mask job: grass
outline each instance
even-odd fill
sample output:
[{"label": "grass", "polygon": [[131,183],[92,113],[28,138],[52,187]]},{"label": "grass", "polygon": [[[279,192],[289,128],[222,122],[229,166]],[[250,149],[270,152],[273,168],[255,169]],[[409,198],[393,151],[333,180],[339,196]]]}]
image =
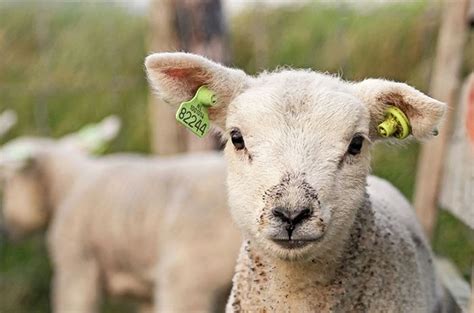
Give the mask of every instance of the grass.
[{"label": "grass", "polygon": [[4,243],[0,242],[0,255],[2,256],[0,262],[0,287],[1,297],[0,312],[10,312],[14,313],[31,312],[50,312],[49,297],[49,283],[51,275],[51,270],[47,256],[43,236],[36,236],[26,241],[18,244]]}]

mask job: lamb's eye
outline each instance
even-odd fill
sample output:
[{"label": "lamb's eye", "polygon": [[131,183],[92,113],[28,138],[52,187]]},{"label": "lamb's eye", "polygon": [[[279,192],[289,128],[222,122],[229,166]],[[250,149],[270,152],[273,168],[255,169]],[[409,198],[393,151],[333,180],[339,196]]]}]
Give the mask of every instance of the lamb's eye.
[{"label": "lamb's eye", "polygon": [[352,138],[352,139],[347,152],[352,155],[356,155],[360,153],[361,152],[362,144],[363,146],[364,137],[360,135],[357,135]]},{"label": "lamb's eye", "polygon": [[239,129],[232,129],[230,133],[231,139],[234,146],[236,150],[241,150],[245,148],[245,143],[241,133]]}]

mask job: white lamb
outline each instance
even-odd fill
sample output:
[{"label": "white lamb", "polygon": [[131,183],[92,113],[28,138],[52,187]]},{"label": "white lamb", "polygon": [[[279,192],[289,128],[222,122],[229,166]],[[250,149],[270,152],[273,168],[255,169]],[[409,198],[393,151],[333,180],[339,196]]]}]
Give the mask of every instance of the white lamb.
[{"label": "white lamb", "polygon": [[[69,136],[65,143],[42,139],[17,140],[0,150],[0,155],[4,155],[20,146],[27,147],[28,159],[15,167],[11,162],[3,170],[6,180],[4,191],[4,208],[5,224],[10,235],[19,236],[39,228],[49,222],[48,243],[54,270],[53,293],[53,312],[97,312],[102,289],[112,295],[137,297],[147,302],[153,301],[160,312],[212,311],[219,295],[223,296],[230,285],[241,240],[238,232],[233,226],[227,207],[225,192],[215,195],[215,190],[223,190],[225,186],[225,165],[221,156],[216,153],[154,159],[131,155],[115,155],[94,159],[78,152],[73,147],[74,136]],[[143,309],[151,310],[151,305],[145,305]]]},{"label": "white lamb", "polygon": [[404,84],[378,79],[369,79],[356,83],[345,82],[338,77],[306,70],[283,70],[252,77],[239,70],[227,68],[197,55],[181,53],[163,53],[150,55],[145,62],[150,83],[160,97],[173,104],[189,100],[200,86],[205,85],[216,94],[217,103],[209,109],[210,120],[219,128],[227,141],[225,155],[228,165],[228,198],[233,218],[242,231],[244,238],[233,281],[233,290],[227,305],[227,312],[436,312],[440,309],[439,288],[433,267],[431,252],[409,204],[388,182],[369,176],[370,146],[380,138],[376,128],[384,119],[384,112],[389,105],[400,108],[408,117],[413,137],[423,139],[431,137],[444,112],[445,105]]}]

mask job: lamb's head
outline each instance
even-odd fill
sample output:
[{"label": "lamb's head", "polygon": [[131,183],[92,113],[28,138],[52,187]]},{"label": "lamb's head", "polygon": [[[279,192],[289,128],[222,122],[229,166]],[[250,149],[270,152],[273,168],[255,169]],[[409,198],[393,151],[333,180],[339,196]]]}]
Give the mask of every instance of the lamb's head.
[{"label": "lamb's head", "polygon": [[49,205],[46,192],[46,187],[39,163],[40,156],[45,149],[52,146],[52,141],[44,139],[34,138],[19,138],[8,143],[0,149],[0,183],[2,191],[2,222],[9,237],[15,239],[23,237],[35,231],[44,227],[47,223],[49,216]]},{"label": "lamb's head", "polygon": [[0,191],[2,191],[2,207],[3,223],[10,238],[20,238],[42,228],[47,224],[57,205],[59,200],[67,196],[67,189],[79,171],[76,167],[86,154],[92,154],[102,151],[106,146],[117,134],[120,127],[120,121],[114,115],[106,118],[100,123],[88,125],[77,132],[69,134],[58,139],[31,137],[20,137],[9,142],[0,148]]},{"label": "lamb's head", "polygon": [[217,94],[217,103],[209,109],[210,119],[220,130],[227,142],[224,153],[228,163],[228,187],[229,203],[234,219],[243,232],[245,236],[269,254],[285,259],[303,259],[324,253],[346,238],[357,211],[365,200],[366,178],[369,172],[369,149],[372,143],[379,139],[376,128],[384,119],[384,111],[390,105],[396,106],[405,112],[411,122],[411,131],[414,137],[425,138],[431,136],[443,114],[445,105],[404,84],[380,80],[368,80],[358,83],[347,83],[336,77],[311,71],[293,70],[283,70],[273,73],[264,73],[256,77],[250,77],[241,71],[224,67],[199,56],[182,53],[153,54],[145,60],[149,79],[152,86],[163,99],[174,104],[190,99],[200,85],[205,85]]}]

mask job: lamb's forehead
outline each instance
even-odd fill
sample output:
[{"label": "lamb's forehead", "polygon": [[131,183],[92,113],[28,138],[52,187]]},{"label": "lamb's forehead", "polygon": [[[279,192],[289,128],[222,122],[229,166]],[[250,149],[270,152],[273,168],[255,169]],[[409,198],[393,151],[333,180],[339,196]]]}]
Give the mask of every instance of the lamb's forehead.
[{"label": "lamb's forehead", "polygon": [[347,84],[337,76],[310,70],[306,70],[300,69],[296,70],[292,69],[280,69],[273,72],[264,72],[257,76],[254,82],[254,85],[277,85],[281,87],[283,85],[291,87],[300,85],[301,83],[310,84],[316,86],[324,86],[325,88],[337,90],[341,91],[346,90]]},{"label": "lamb's forehead", "polygon": [[264,73],[254,79],[247,90],[237,97],[234,104],[229,111],[227,126],[256,125],[282,123],[295,125],[300,124],[310,127],[318,121],[331,121],[324,124],[330,127],[334,126],[337,131],[343,125],[350,128],[355,128],[360,124],[367,124],[368,110],[352,92],[350,85],[338,77],[307,70],[286,70],[270,73]]}]

